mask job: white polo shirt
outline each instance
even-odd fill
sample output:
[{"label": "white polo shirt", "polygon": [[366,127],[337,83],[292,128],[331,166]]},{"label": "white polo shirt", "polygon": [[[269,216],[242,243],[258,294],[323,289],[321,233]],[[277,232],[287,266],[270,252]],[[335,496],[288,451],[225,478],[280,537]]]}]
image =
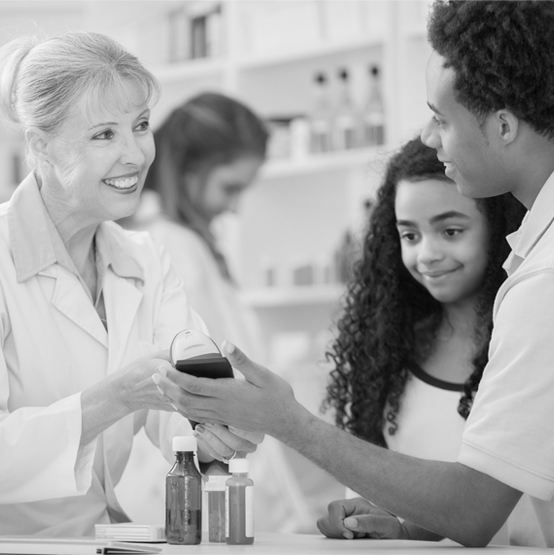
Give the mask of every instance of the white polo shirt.
[{"label": "white polo shirt", "polygon": [[490,348],[490,357],[464,431],[459,458],[460,463],[484,473],[524,493],[509,519],[508,524],[511,544],[554,548],[554,255],[554,173],[546,182],[519,230],[508,237],[512,252],[504,266],[509,276],[497,294],[494,311],[494,325]]}]

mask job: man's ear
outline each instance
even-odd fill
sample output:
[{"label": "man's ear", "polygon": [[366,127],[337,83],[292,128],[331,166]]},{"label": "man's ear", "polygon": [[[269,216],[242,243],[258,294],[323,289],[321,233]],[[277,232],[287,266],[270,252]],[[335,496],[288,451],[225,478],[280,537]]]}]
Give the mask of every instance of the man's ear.
[{"label": "man's ear", "polygon": [[505,109],[494,112],[492,120],[496,135],[499,140],[506,145],[510,144],[516,139],[519,128],[519,119],[512,111]]},{"label": "man's ear", "polygon": [[48,135],[43,131],[37,128],[33,127],[26,130],[25,134],[26,138],[27,146],[31,155],[37,162],[42,163],[48,162]]}]

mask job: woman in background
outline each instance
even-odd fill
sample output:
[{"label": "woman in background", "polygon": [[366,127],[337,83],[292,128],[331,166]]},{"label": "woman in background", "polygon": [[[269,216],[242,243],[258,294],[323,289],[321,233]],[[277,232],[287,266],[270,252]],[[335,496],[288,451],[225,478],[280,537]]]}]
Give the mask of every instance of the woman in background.
[{"label": "woman in background", "polygon": [[[191,98],[171,112],[154,134],[157,154],[146,178],[142,209],[129,221],[121,222],[126,226],[147,230],[168,251],[174,268],[183,280],[191,304],[206,323],[210,335],[220,347],[224,339],[239,343],[246,352],[259,360],[266,360],[256,315],[241,299],[239,288],[211,229],[215,219],[226,212],[236,212],[241,195],[250,187],[266,158],[268,132],[263,121],[246,105],[221,93],[205,92]],[[256,526],[259,531],[297,531],[299,527],[311,526],[309,510],[293,471],[284,455],[282,446],[272,438],[266,438],[255,457],[251,457],[251,477],[255,480]],[[137,445],[130,464],[140,474],[146,456],[156,457],[144,440]],[[154,504],[161,505],[162,501],[157,483],[151,489]],[[216,463],[206,473],[225,473],[228,468]],[[211,447],[198,435],[199,445],[209,451]],[[211,433],[208,424],[204,433]]]},{"label": "woman in background", "polygon": [[265,125],[253,111],[238,101],[220,93],[208,92],[197,95],[172,111],[154,134],[157,154],[146,179],[145,188],[155,192],[162,212],[141,219],[140,212],[133,225],[146,230],[166,248],[176,271],[181,276],[194,307],[206,323],[212,337],[219,346],[226,339],[244,346],[245,351],[264,359],[255,316],[241,300],[238,287],[211,228],[215,218],[227,212],[236,212],[241,195],[252,183],[265,160],[268,135]]}]

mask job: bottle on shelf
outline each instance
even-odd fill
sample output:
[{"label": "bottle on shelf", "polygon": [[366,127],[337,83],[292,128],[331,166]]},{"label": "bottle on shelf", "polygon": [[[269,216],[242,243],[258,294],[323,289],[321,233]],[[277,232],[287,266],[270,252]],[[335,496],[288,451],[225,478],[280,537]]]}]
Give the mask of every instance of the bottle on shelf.
[{"label": "bottle on shelf", "polygon": [[229,471],[232,475],[226,482],[226,543],[234,545],[241,544],[254,544],[254,509],[253,505],[254,497],[254,482],[248,477],[249,465],[248,459],[233,459],[229,461]]},{"label": "bottle on shelf", "polygon": [[343,235],[340,243],[335,253],[335,275],[338,283],[345,284],[349,282],[353,276],[354,268],[360,253],[360,248],[354,235],[350,230],[346,230]]},{"label": "bottle on shelf", "polygon": [[169,544],[189,545],[201,543],[202,521],[202,478],[195,462],[195,455],[197,448],[197,439],[192,436],[177,436],[172,439],[172,447],[176,457],[175,463],[166,477],[166,539]]},{"label": "bottle on shelf", "polygon": [[366,101],[364,108],[363,115],[361,119],[362,126],[361,141],[364,146],[377,146],[385,144],[385,116],[383,100],[381,91],[380,72],[379,66],[375,65],[370,65],[368,75]]},{"label": "bottle on shelf", "polygon": [[310,151],[313,153],[323,153],[331,151],[331,111],[327,79],[327,76],[322,72],[317,72],[314,77],[313,84],[313,89],[312,110],[309,118],[310,132]]},{"label": "bottle on shelf", "polygon": [[352,99],[350,90],[349,71],[345,68],[341,68],[338,72],[339,82],[336,106],[333,121],[333,150],[346,150],[356,148],[357,144],[356,138],[357,116]]}]

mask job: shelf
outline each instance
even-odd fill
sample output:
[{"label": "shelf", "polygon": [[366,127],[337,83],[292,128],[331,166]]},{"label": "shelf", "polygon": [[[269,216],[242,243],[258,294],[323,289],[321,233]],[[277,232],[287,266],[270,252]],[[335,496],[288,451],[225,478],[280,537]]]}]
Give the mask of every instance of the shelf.
[{"label": "shelf", "polygon": [[249,56],[245,56],[237,59],[236,64],[238,70],[251,70],[286,64],[312,60],[333,55],[344,54],[353,51],[382,46],[384,42],[382,38],[374,37],[370,39],[365,38],[346,41],[328,41],[316,43],[312,45],[289,51],[282,51],[271,54],[264,54]]},{"label": "shelf", "polygon": [[367,167],[372,160],[377,156],[385,154],[388,150],[386,146],[369,148],[355,149],[347,151],[335,152],[317,155],[308,155],[303,158],[293,159],[287,158],[270,160],[261,168],[260,177],[265,180],[288,177],[322,173],[337,170],[363,168]]},{"label": "shelf", "polygon": [[221,58],[200,58],[196,59],[186,60],[178,62],[157,67],[153,72],[160,82],[165,83],[180,81],[191,81],[201,77],[218,77],[222,75],[226,66],[225,60]]},{"label": "shelf", "polygon": [[314,305],[321,304],[334,304],[338,303],[345,290],[343,285],[335,284],[337,285],[303,286],[281,287],[252,289],[243,292],[243,299],[246,303],[255,308],[276,308],[288,306]]}]

